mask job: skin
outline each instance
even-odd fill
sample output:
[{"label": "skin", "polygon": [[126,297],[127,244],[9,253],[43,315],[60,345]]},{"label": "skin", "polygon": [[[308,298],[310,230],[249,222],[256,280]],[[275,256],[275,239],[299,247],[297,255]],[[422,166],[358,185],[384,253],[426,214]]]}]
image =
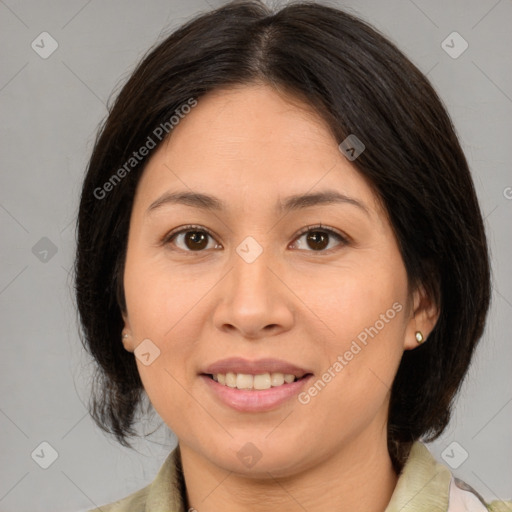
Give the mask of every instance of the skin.
[{"label": "skin", "polygon": [[[338,150],[338,144],[321,118],[305,104],[266,85],[256,84],[210,92],[174,129],[169,140],[154,152],[139,182],[131,216],[124,280],[127,307],[124,346],[131,353],[146,338],[160,349],[160,355],[147,367],[137,358],[138,371],[154,408],[179,439],[189,506],[200,512],[292,510],[384,511],[398,480],[387,451],[386,428],[390,389],[403,352],[416,348],[415,331],[420,330],[426,338],[434,326],[439,313],[422,288],[410,289],[406,272],[390,223],[370,185]],[[198,375],[206,366],[224,357],[239,356],[249,359],[275,356],[307,369],[318,378],[351,346],[352,341],[397,302],[404,307],[306,406],[293,398],[274,410],[261,413],[242,413],[220,403]],[[274,208],[289,195],[315,192],[330,188],[362,202],[367,211],[348,203],[316,205],[282,215]],[[181,204],[166,204],[147,213],[148,207],[165,192],[181,190],[212,194],[226,203],[226,211],[210,211]],[[199,251],[182,235],[163,244],[166,234],[189,223],[212,231]],[[319,223],[349,238],[345,244],[333,234],[320,251],[299,230]],[[264,251],[253,263],[246,262],[235,250],[248,235],[254,238]],[[250,468],[241,463],[236,453],[249,441],[261,451],[261,459]]]}]

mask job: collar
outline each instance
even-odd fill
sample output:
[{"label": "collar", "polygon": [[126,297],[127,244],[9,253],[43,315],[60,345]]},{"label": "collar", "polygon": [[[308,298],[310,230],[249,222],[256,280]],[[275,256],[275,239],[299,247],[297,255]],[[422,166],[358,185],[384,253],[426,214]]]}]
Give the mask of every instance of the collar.
[{"label": "collar", "polygon": [[182,468],[180,448],[178,444],[171,452],[166,459],[153,482],[150,484],[146,502],[144,512],[185,512],[186,491]]},{"label": "collar", "polygon": [[423,443],[416,441],[412,446],[409,456],[400,474],[394,491],[385,512],[487,512],[487,507],[482,498],[469,486],[460,480],[454,477],[448,468],[437,461]]}]

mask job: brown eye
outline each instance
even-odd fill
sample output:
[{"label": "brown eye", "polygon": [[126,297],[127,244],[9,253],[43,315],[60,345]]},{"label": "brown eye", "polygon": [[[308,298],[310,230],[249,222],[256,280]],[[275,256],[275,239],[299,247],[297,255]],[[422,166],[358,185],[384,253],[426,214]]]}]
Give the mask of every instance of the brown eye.
[{"label": "brown eye", "polygon": [[315,250],[322,250],[326,248],[328,244],[329,240],[329,236],[326,232],[318,231],[312,231],[307,234],[306,240],[309,246]]},{"label": "brown eye", "polygon": [[[296,239],[300,249],[301,248],[306,247],[310,249],[314,252],[327,252],[334,247],[329,247],[333,238],[338,240],[338,245],[344,245],[348,243],[347,239],[338,233],[330,229],[328,229],[321,227],[308,228]],[[305,241],[301,243],[301,239],[305,239]]]},{"label": "brown eye", "polygon": [[209,244],[207,239],[209,235],[204,232],[196,231],[187,231],[184,236],[184,242],[187,247],[192,250],[199,250],[203,249]]},{"label": "brown eye", "polygon": [[187,252],[200,252],[205,249],[218,247],[218,244],[214,244],[214,247],[209,247],[210,240],[208,239],[214,240],[210,233],[204,229],[195,228],[194,226],[190,226],[180,230],[180,231],[172,233],[165,238],[164,242],[166,245],[171,244],[176,246],[180,249]]}]

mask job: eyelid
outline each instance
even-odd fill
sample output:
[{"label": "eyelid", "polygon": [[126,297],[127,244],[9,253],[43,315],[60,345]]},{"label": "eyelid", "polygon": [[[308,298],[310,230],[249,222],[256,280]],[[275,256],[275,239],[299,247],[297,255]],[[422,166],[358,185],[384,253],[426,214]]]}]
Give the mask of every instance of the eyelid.
[{"label": "eyelid", "polygon": [[321,254],[327,255],[336,250],[340,248],[338,247],[347,245],[351,242],[351,238],[339,231],[333,228],[328,227],[321,224],[316,224],[314,225],[309,225],[301,229],[298,234],[294,238],[292,243],[294,243],[305,234],[309,232],[315,232],[315,231],[327,233],[331,236],[333,235],[340,239],[340,243],[335,247],[330,249],[318,251],[310,250],[304,252],[322,255]]},{"label": "eyelid", "polygon": [[347,235],[333,228],[320,224],[316,224],[314,225],[309,225],[301,229],[294,240],[306,233],[310,231],[321,231],[334,234],[338,236],[344,243],[349,243],[350,239]]},{"label": "eyelid", "polygon": [[[213,238],[216,239],[216,236],[207,228],[203,226],[191,224],[187,225],[181,226],[164,235],[161,242],[164,245],[168,244],[173,237],[187,231],[201,231],[206,233]],[[189,251],[192,252],[194,251]]]}]

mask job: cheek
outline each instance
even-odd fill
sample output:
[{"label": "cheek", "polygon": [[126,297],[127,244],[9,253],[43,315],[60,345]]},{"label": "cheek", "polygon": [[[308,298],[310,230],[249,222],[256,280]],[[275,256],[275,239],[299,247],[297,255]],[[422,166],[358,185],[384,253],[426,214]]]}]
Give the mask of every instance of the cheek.
[{"label": "cheek", "polygon": [[[356,435],[364,430],[369,425],[376,422],[384,426],[387,419],[387,406],[392,385],[403,351],[399,341],[403,332],[403,311],[398,313],[392,308],[393,304],[386,301],[383,310],[377,308],[378,316],[368,311],[360,315],[357,321],[350,316],[339,317],[336,326],[338,335],[332,337],[330,343],[325,345],[323,357],[325,363],[320,373],[299,398],[304,410],[304,417],[328,436],[343,437]],[[382,311],[387,322],[378,318]]]},{"label": "cheek", "polygon": [[160,257],[158,261],[149,257],[142,252],[138,253],[134,250],[127,258],[124,279],[124,283],[127,306],[131,327],[138,335],[162,341],[171,331],[193,308],[198,299],[199,290],[185,277],[185,273],[170,269]]},{"label": "cheek", "polygon": [[189,391],[185,366],[186,360],[177,361],[172,351],[172,359],[177,363],[171,366],[163,353],[151,366],[145,366],[137,360],[137,365],[144,389],[155,411],[170,429],[181,439],[196,431],[198,425],[204,424],[205,420],[204,413],[193,393]]},{"label": "cheek", "polygon": [[307,279],[300,277],[294,287],[312,312],[316,313],[330,330],[331,345],[341,350],[349,342],[360,334],[363,339],[365,330],[377,324],[377,329],[383,333],[392,331],[390,325],[399,330],[404,327],[404,315],[399,315],[397,310],[404,311],[407,298],[407,275],[400,259],[396,261],[382,258],[385,262],[373,257],[362,257],[348,262],[342,266],[334,267],[327,272],[323,268],[318,274]]},{"label": "cheek", "polygon": [[124,284],[129,321],[137,353],[141,353],[146,343],[152,363],[148,365],[143,364],[144,357],[136,359],[138,370],[147,393],[158,412],[165,416],[165,409],[171,402],[183,411],[189,398],[181,386],[187,386],[191,377],[196,371],[194,355],[197,351],[201,330],[208,318],[205,301],[201,300],[214,284],[214,276],[205,276],[201,280],[192,278],[187,273],[171,268],[162,257],[155,259],[133,249],[127,258],[125,267]]},{"label": "cheek", "polygon": [[311,389],[310,395],[322,394],[326,403],[336,403],[335,411],[355,411],[365,406],[374,412],[384,401],[390,389],[403,352],[403,344],[406,321],[407,279],[405,269],[401,264],[390,266],[376,264],[368,266],[372,271],[356,265],[338,270],[317,289],[310,288],[305,301],[330,328],[322,346],[323,365],[317,390]]}]

